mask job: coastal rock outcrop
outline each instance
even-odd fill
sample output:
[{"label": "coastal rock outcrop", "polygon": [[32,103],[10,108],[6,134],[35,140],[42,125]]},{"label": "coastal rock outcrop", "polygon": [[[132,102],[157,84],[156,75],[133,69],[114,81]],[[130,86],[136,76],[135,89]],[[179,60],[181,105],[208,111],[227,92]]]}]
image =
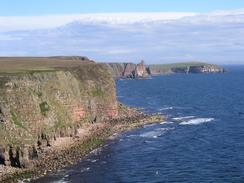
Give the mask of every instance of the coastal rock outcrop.
[{"label": "coastal rock outcrop", "polygon": [[144,63],[143,59],[139,64],[136,65],[135,71],[134,78],[147,78],[149,74],[144,64]]}]

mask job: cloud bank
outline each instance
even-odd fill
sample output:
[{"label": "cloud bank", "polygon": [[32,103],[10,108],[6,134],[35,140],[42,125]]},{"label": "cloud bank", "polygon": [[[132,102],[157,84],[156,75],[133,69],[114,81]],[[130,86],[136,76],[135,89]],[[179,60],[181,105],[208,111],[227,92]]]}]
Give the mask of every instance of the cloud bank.
[{"label": "cloud bank", "polygon": [[[191,61],[195,60],[216,63],[244,63],[244,10],[234,10],[230,11],[220,11],[206,14],[188,13],[130,13],[102,14],[68,15],[63,16],[25,17],[0,17],[0,28],[5,31],[0,32],[0,56],[37,56],[60,55],[84,55],[92,58],[98,61],[108,61],[119,62],[123,61],[136,62],[140,59],[145,59],[147,63],[161,63],[181,61]],[[20,23],[18,24],[14,23],[17,19]],[[13,19],[10,22],[8,18]]]},{"label": "cloud bank", "polygon": [[57,15],[35,16],[23,16],[18,17],[14,16],[6,17],[0,17],[0,32],[6,31],[21,30],[28,30],[53,28],[64,25],[71,22],[78,21],[85,23],[90,23],[94,24],[98,23],[117,24],[129,24],[141,22],[149,22],[162,20],[161,21],[173,20],[185,17],[192,16],[196,15],[196,13],[180,12],[169,12],[167,13],[109,13],[81,14],[61,15]]}]

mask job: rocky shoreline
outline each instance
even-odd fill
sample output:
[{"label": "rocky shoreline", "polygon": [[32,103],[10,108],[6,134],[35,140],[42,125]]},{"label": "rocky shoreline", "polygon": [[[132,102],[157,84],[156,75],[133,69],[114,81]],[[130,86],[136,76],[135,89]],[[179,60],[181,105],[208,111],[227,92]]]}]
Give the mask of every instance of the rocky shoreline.
[{"label": "rocky shoreline", "polygon": [[7,171],[7,172],[3,170],[4,173],[0,174],[0,181],[8,183],[16,182],[20,182],[20,180],[24,180],[26,183],[32,179],[36,179],[40,177],[44,176],[50,172],[55,171],[72,164],[78,161],[88,153],[100,146],[108,139],[114,134],[118,133],[135,128],[148,124],[157,122],[161,122],[164,120],[163,117],[157,114],[148,115],[138,111],[134,109],[130,109],[124,106],[120,108],[120,113],[119,117],[103,122],[93,124],[89,123],[83,124],[79,130],[78,129],[79,133],[75,137],[71,137],[64,139],[59,139],[61,140],[57,146],[54,145],[48,149],[45,149],[44,153],[42,153],[41,157],[36,160],[33,168],[25,169],[17,169],[15,168]]}]

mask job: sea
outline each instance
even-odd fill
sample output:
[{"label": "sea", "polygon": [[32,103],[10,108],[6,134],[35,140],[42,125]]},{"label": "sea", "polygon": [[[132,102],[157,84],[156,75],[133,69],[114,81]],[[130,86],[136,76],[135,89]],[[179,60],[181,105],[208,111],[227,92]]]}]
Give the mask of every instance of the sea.
[{"label": "sea", "polygon": [[87,155],[84,159],[73,165],[35,181],[37,183],[51,182],[68,183],[182,183],[214,183],[239,183],[244,182],[244,66],[223,66],[228,72],[221,74],[178,74],[162,76],[156,76],[149,79],[141,80],[116,80],[117,96],[118,100],[122,103],[132,107],[136,107],[147,113],[159,113],[165,116],[166,120],[155,124],[149,125],[120,134],[114,140],[108,140],[106,144]]}]

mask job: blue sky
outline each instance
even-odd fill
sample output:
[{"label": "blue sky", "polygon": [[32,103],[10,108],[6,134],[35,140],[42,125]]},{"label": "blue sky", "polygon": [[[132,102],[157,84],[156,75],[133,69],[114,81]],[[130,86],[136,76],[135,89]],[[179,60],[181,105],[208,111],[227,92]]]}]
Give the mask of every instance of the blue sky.
[{"label": "blue sky", "polygon": [[35,15],[58,14],[85,13],[117,12],[206,12],[218,10],[222,10],[244,8],[244,0],[119,0],[121,1],[112,0],[53,0],[2,0],[0,8],[0,16],[31,16]]}]

